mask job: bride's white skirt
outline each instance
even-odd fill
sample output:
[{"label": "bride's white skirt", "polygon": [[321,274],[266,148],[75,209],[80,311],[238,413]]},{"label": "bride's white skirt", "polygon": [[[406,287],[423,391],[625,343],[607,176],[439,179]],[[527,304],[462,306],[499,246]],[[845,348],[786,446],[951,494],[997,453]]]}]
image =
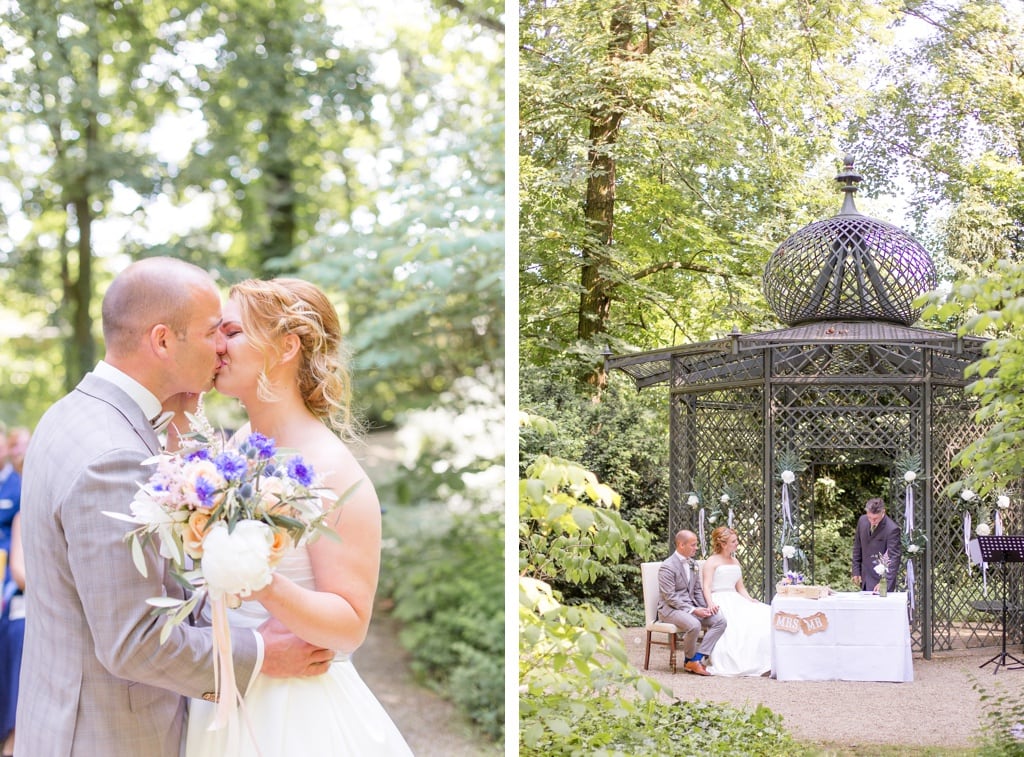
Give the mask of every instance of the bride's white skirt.
[{"label": "bride's white skirt", "polygon": [[318,677],[281,679],[259,676],[245,696],[243,707],[227,727],[216,730],[207,730],[214,717],[215,704],[201,700],[191,700],[186,745],[186,757],[387,757],[412,755],[398,729],[358,674],[350,660],[337,658],[328,672]]},{"label": "bride's white skirt", "polygon": [[713,591],[712,600],[719,605],[727,621],[726,631],[718,641],[710,654],[712,663],[708,670],[712,675],[727,676],[760,676],[771,669],[771,657],[770,634],[771,629],[770,606],[763,603],[750,601],[733,590]]}]

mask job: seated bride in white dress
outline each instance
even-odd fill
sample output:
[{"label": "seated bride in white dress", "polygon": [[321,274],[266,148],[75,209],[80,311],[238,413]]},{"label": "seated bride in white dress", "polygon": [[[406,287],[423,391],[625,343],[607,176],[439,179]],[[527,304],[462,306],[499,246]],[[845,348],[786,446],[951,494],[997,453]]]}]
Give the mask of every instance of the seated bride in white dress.
[{"label": "seated bride in white dress", "polygon": [[381,512],[375,489],[344,441],[351,436],[348,375],[340,360],[340,324],[333,306],[317,287],[295,278],[266,281],[247,280],[233,287],[223,311],[222,333],[227,343],[215,384],[219,392],[240,399],[248,414],[252,431],[274,439],[278,448],[300,453],[329,487],[341,494],[357,481],[362,483],[329,521],[341,539],[322,538],[285,553],[270,583],[230,613],[230,624],[257,627],[271,615],[308,643],[338,652],[325,673],[308,677],[278,679],[259,674],[253,682],[238,682],[245,699],[233,722],[211,731],[215,704],[201,700],[191,700],[186,743],[187,757],[297,756],[316,757],[412,756],[403,737],[356,671],[350,657],[367,635],[378,577],[381,539]]},{"label": "seated bride in white dress", "polygon": [[770,606],[751,598],[743,583],[741,564],[734,556],[739,544],[736,532],[725,526],[720,526],[711,533],[712,555],[704,562],[701,570],[704,595],[709,598],[709,603],[717,604],[727,621],[726,631],[718,641],[711,655],[711,664],[707,669],[712,675],[727,676],[763,676],[771,669],[770,626]]}]

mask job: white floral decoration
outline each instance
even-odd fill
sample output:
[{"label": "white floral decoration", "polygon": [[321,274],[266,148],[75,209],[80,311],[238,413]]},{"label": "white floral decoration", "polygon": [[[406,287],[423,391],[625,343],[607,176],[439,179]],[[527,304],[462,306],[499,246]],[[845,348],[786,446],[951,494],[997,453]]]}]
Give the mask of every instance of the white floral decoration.
[{"label": "white floral decoration", "polygon": [[794,558],[796,555],[796,548],[791,545],[786,545],[782,547],[782,554],[785,558],[790,559]]},{"label": "white floral decoration", "polygon": [[1005,509],[1009,508],[1010,503],[1010,499],[1008,495],[1003,494],[1003,495],[998,496],[996,505],[1001,509]]},{"label": "white floral decoration", "polygon": [[916,480],[917,474],[913,470],[909,470],[905,472],[903,477],[905,482],[909,484]]},{"label": "white floral decoration", "polygon": [[699,504],[699,497],[695,494],[690,494],[687,499],[686,504],[692,508],[696,509]]},{"label": "white floral decoration", "polygon": [[976,526],[976,532],[978,536],[988,536],[991,534],[991,530],[990,526],[986,523],[982,522]]},{"label": "white floral decoration", "polygon": [[788,484],[792,484],[795,480],[795,473],[791,470],[784,470],[781,474],[781,479],[783,483]]},{"label": "white floral decoration", "polygon": [[728,494],[722,494],[720,498],[720,502],[724,505],[725,505],[729,504],[730,498]]},{"label": "white floral decoration", "polygon": [[973,501],[977,496],[974,491],[968,488],[964,488],[960,493],[960,498],[967,502]]}]

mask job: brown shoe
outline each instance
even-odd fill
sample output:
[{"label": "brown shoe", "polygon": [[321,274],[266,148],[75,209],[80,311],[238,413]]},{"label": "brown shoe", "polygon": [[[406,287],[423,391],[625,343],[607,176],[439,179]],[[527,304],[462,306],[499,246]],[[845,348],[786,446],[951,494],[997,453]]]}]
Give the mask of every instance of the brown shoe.
[{"label": "brown shoe", "polygon": [[685,663],[683,667],[687,672],[698,675],[709,676],[710,674],[699,661],[694,660]]}]

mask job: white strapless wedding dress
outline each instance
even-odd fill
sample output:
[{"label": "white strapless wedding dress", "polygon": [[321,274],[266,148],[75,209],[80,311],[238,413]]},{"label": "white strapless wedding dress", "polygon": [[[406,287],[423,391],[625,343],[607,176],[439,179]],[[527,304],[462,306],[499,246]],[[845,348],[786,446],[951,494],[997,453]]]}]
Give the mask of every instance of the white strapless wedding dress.
[{"label": "white strapless wedding dress", "polygon": [[[190,699],[185,757],[411,757],[412,753],[395,725],[358,674],[348,656],[339,653],[327,673],[317,677],[284,679],[259,676],[244,697],[244,710],[239,710],[233,723],[222,729],[208,730],[214,718],[214,703]],[[313,588],[313,574],[307,550],[301,547],[286,554],[278,565],[277,571],[304,587]],[[267,612],[259,602],[243,602],[242,606],[229,612],[231,626],[256,628],[268,618]],[[238,748],[229,750],[229,735],[233,730]]]},{"label": "white strapless wedding dress", "polygon": [[758,602],[752,602],[737,592],[735,587],[742,574],[740,565],[724,564],[717,567],[712,578],[712,602],[718,605],[727,622],[726,630],[710,653],[711,665],[708,670],[712,675],[727,676],[760,676],[771,669],[770,625],[770,605]]}]

